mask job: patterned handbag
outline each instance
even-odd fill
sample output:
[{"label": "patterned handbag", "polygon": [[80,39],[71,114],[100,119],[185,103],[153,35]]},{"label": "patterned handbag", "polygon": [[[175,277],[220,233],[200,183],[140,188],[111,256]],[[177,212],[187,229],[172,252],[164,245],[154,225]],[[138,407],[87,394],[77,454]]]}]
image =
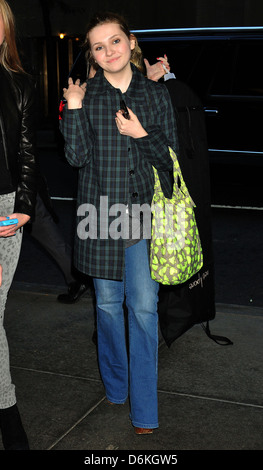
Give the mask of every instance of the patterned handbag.
[{"label": "patterned handbag", "polygon": [[153,167],[155,178],[154,194],[152,204],[152,228],[150,248],[150,261],[151,277],[158,282],[165,285],[174,285],[184,283],[200,270],[203,264],[203,256],[201,243],[195,217],[194,209],[195,205],[189,193],[183,178],[177,157],[173,150],[169,148],[170,153],[174,166],[173,172],[174,178],[173,194],[171,199],[166,198],[163,194],[157,170]]}]

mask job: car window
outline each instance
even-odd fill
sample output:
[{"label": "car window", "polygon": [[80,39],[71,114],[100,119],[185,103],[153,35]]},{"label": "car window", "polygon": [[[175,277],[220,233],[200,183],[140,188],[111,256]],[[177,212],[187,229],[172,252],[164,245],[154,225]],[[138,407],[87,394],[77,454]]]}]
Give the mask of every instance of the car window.
[{"label": "car window", "polygon": [[219,68],[219,64],[223,57],[223,52],[221,44],[217,41],[204,41],[198,45],[197,43],[198,48],[195,54],[193,66],[191,72],[186,79],[186,81],[191,88],[197,93],[203,101],[208,94],[210,89],[210,85],[214,80],[217,75]]},{"label": "car window", "polygon": [[229,44],[223,44],[220,57],[212,80],[209,89],[209,95],[259,96],[263,96],[263,74],[260,57],[263,57],[263,45],[258,43],[252,42],[242,43],[234,41]]},{"label": "car window", "polygon": [[221,52],[221,45],[216,41],[210,41],[192,40],[188,41],[182,40],[162,40],[156,39],[139,40],[139,44],[143,52],[144,57],[148,59],[150,63],[155,63],[157,57],[167,54],[171,68],[177,79],[186,83],[203,99],[206,94],[212,79],[214,77]]},{"label": "car window", "polygon": [[217,52],[217,58],[218,58],[211,81],[209,87],[208,91],[208,95],[228,95],[232,94],[234,76],[236,64],[236,45],[232,43],[228,44],[226,43],[222,43]]},{"label": "car window", "polygon": [[248,41],[238,40],[197,40],[199,39],[189,41],[183,40],[159,39],[154,38],[150,39],[140,39],[139,43],[143,51],[143,55],[148,59],[150,63],[154,63],[157,57],[167,54],[171,66],[171,70],[175,73],[176,78],[185,82],[204,100],[208,95],[233,95],[256,96],[263,96],[263,68],[261,65],[261,59],[263,56],[263,48],[262,41],[252,40]]},{"label": "car window", "polygon": [[255,96],[263,96],[263,72],[262,68],[263,46],[262,44],[256,44],[251,42],[251,43],[239,45],[237,53],[236,68],[234,80],[232,93],[236,95]]}]

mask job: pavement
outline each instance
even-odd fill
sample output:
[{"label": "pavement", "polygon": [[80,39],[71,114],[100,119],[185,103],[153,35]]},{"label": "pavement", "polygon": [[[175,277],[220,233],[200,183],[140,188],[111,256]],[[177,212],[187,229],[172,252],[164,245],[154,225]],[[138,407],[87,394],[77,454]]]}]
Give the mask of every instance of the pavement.
[{"label": "pavement", "polygon": [[[129,405],[113,406],[107,403],[98,368],[96,347],[92,340],[94,320],[94,303],[92,297],[86,296],[73,306],[57,303],[56,297],[61,290],[45,285],[15,283],[10,290],[6,311],[5,322],[10,351],[11,372],[16,389],[18,405],[29,440],[31,450],[70,451],[84,451],[85,458],[92,459],[99,455],[124,455],[121,451],[126,451],[125,463],[134,464],[132,460],[141,457],[139,464],[145,463],[142,459],[164,454],[170,458],[177,454],[180,463],[180,452],[207,450],[233,450],[238,451],[263,449],[263,410],[262,395],[263,385],[262,362],[263,308],[221,304],[216,304],[216,317],[210,324],[211,333],[228,337],[234,345],[222,346],[209,339],[200,325],[196,325],[179,338],[168,348],[161,337],[159,348],[159,376],[158,391],[160,428],[147,436],[136,436],[129,419]],[[250,466],[256,453],[249,457]],[[44,454],[50,458],[54,458],[54,453]],[[84,462],[91,464],[91,460]]]}]

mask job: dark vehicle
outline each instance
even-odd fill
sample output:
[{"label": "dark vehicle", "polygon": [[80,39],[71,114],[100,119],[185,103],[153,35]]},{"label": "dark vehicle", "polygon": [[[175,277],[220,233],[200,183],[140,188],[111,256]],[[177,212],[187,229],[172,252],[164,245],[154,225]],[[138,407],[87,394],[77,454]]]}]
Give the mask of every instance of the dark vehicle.
[{"label": "dark vehicle", "polygon": [[222,27],[218,28],[194,28],[159,30],[143,30],[133,31],[138,40],[144,55],[151,63],[156,62],[156,58],[167,54],[171,68],[177,79],[186,83],[192,88],[202,101],[205,111],[208,143],[211,167],[212,202],[216,204],[242,206],[263,206],[262,178],[263,162],[263,127],[262,123],[263,105],[263,69],[262,65],[263,49],[263,27]]}]

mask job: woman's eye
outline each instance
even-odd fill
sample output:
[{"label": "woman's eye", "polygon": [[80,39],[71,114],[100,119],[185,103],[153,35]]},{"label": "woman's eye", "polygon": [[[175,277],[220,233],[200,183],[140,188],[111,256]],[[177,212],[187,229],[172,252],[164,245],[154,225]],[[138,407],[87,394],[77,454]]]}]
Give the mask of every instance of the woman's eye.
[{"label": "woman's eye", "polygon": [[102,46],[98,46],[94,49],[97,51],[100,51],[102,48]]},{"label": "woman's eye", "polygon": [[120,42],[120,39],[115,39],[113,43],[115,44]]}]

